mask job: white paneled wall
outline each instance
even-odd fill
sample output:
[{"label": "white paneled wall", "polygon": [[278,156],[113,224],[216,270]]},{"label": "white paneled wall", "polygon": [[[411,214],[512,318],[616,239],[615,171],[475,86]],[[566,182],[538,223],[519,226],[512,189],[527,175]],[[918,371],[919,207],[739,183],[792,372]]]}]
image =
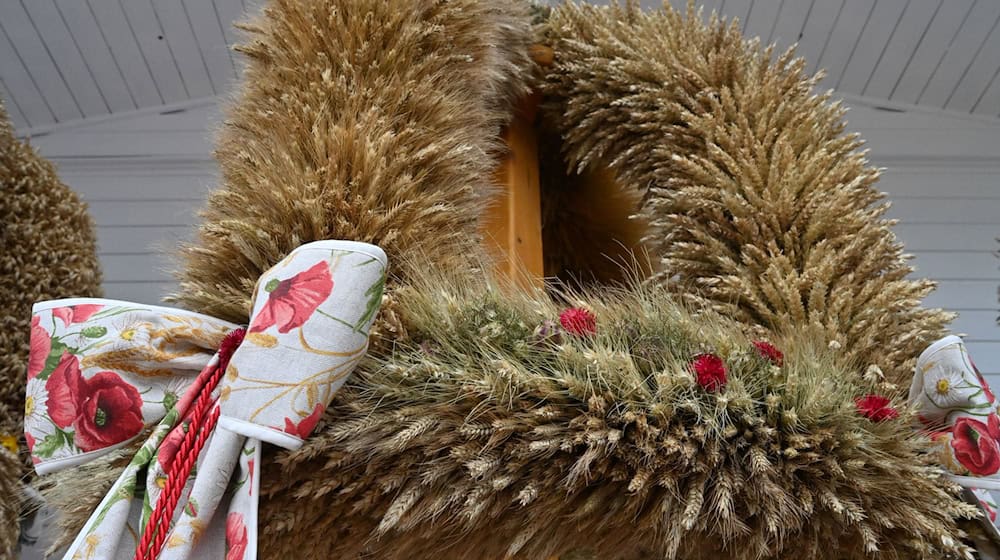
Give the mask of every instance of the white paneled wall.
[{"label": "white paneled wall", "polygon": [[[985,372],[1000,376],[1000,327],[996,322],[998,313],[997,288],[1000,283],[1000,262],[994,255],[1000,230],[1000,124],[994,120],[916,111],[902,112],[873,109],[862,99],[854,99],[848,116],[849,126],[868,140],[874,163],[887,168],[880,185],[892,202],[891,216],[900,220],[896,233],[915,257],[916,275],[939,280],[940,288],[927,303],[960,312],[954,330],[968,334],[969,346]],[[115,119],[54,132],[33,140],[43,154],[57,161],[64,180],[89,202],[97,225],[107,296],[153,303],[174,287],[169,272],[173,264],[168,255],[196,221],[195,212],[216,179],[216,168],[210,157],[212,129],[219,119],[217,107],[212,103],[169,114],[154,114]]]},{"label": "white paneled wall", "polygon": [[155,113],[113,119],[57,131],[31,140],[43,154],[57,163],[61,178],[89,203],[91,213],[97,225],[98,249],[104,275],[105,297],[154,303],[177,287],[171,276],[175,261],[172,254],[177,249],[179,241],[190,237],[198,209],[217,180],[217,167],[211,156],[212,134],[219,117],[215,101],[165,114]]}]

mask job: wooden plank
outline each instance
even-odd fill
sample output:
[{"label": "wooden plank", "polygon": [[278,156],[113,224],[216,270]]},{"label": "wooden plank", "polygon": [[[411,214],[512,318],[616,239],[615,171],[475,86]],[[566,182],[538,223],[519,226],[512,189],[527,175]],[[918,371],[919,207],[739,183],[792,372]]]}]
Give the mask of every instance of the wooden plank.
[{"label": "wooden plank", "polygon": [[107,42],[93,12],[86,2],[78,0],[54,0],[61,19],[67,27],[84,62],[91,73],[111,112],[126,111],[139,108],[122,71]]},{"label": "wooden plank", "polygon": [[[86,0],[86,5],[93,14],[100,30],[102,39],[106,42],[117,66],[121,71],[132,95],[138,107],[158,105],[166,102],[153,75],[134,30],[130,27],[125,13],[117,0]],[[71,0],[72,3],[79,4],[81,0]]]},{"label": "wooden plank", "polygon": [[1000,307],[1000,295],[998,295],[998,284],[991,280],[952,280],[939,282],[937,289],[924,299],[924,305],[928,307],[938,307],[956,311],[961,310],[971,310],[994,309]]},{"label": "wooden plank", "polygon": [[863,94],[881,98],[888,98],[892,90],[937,13],[942,9],[942,0],[909,0],[892,37],[885,49],[866,86],[862,91]]},{"label": "wooden plank", "polygon": [[822,83],[821,88],[833,88],[846,67],[847,63],[875,5],[871,0],[846,0],[836,18],[836,23],[830,32],[818,63],[818,67],[825,69],[827,74]]},{"label": "wooden plank", "polygon": [[917,103],[943,108],[952,92],[962,79],[979,49],[993,29],[1000,16],[1000,2],[991,2],[978,1],[975,5],[955,41],[949,47],[941,63],[917,99]]},{"label": "wooden plank", "polygon": [[96,157],[153,156],[159,157],[174,156],[187,156],[193,158],[205,158],[212,151],[212,141],[209,132],[169,131],[153,135],[146,132],[104,132],[68,131],[34,138],[33,142],[39,149],[43,156],[48,158],[71,157],[77,158]]},{"label": "wooden plank", "polygon": [[878,63],[881,54],[888,44],[906,6],[905,2],[889,2],[883,1],[877,3],[872,11],[863,33],[860,35],[844,70],[835,83],[836,89],[860,95]]},{"label": "wooden plank", "polygon": [[920,93],[938,68],[953,42],[957,39],[961,27],[970,15],[976,0],[948,0],[946,5],[939,10],[919,45],[913,53],[912,58],[890,93],[890,99],[904,103],[916,103]]},{"label": "wooden plank", "polygon": [[722,4],[722,11],[728,21],[738,20],[740,28],[746,36],[748,16],[751,8],[752,0],[724,0]]},{"label": "wooden plank", "polygon": [[84,117],[107,114],[112,111],[81,53],[69,28],[64,22],[62,15],[53,0],[36,0],[29,2],[25,2],[24,5],[48,52],[79,106]]},{"label": "wooden plank", "polygon": [[972,107],[972,112],[975,114],[993,117],[1000,116],[1000,73],[995,72],[988,87]]},{"label": "wooden plank", "polygon": [[798,42],[798,53],[807,60],[807,72],[814,73],[819,70],[819,60],[831,33],[831,27],[837,19],[843,5],[844,0],[826,0],[814,2]]},{"label": "wooden plank", "polygon": [[195,98],[213,95],[217,93],[213,83],[197,37],[194,33],[185,7],[181,0],[151,0],[156,17],[163,30],[166,43],[183,80],[188,98]]},{"label": "wooden plank", "polygon": [[508,279],[518,286],[540,286],[544,275],[541,229],[541,205],[539,177],[538,149],[533,124],[540,96],[535,94],[524,101],[515,117],[503,134],[509,151],[498,167],[495,176],[500,189],[496,201],[487,211],[483,221],[485,240],[496,260],[496,270],[498,277]]},{"label": "wooden plank", "polygon": [[1,100],[14,128],[16,129],[28,126],[28,122],[22,113],[16,101],[10,93],[2,79],[0,79],[0,100]]},{"label": "wooden plank", "polygon": [[[236,45],[243,41],[243,32],[235,28],[234,24],[238,22],[243,21],[247,18],[249,12],[245,9],[242,0],[213,0],[213,5],[216,12],[216,16],[223,33],[226,42],[229,47]],[[237,57],[237,52],[232,54]]]},{"label": "wooden plank", "polygon": [[937,168],[917,169],[900,167],[887,169],[877,184],[877,188],[888,193],[893,200],[909,198],[933,198],[952,199],[956,197],[1000,198],[1000,170],[971,170],[960,165],[955,167],[943,165]]},{"label": "wooden plank", "polygon": [[84,127],[76,128],[73,132],[141,132],[158,133],[167,131],[174,132],[183,131],[204,133],[213,131],[222,121],[221,99],[199,106],[178,110],[171,110],[160,113],[156,112],[141,115],[127,116],[89,123]]},{"label": "wooden plank", "polygon": [[952,323],[950,327],[953,332],[960,333],[973,340],[1000,340],[1000,326],[997,322],[997,318],[1000,317],[1000,306],[996,306],[992,309],[960,311],[958,316]]},{"label": "wooden plank", "polygon": [[913,251],[914,259],[911,263],[915,270],[912,277],[921,277],[936,280],[990,280],[1000,283],[1000,264],[995,256],[989,253],[957,251],[941,252],[919,252]]},{"label": "wooden plank", "polygon": [[769,45],[773,29],[775,28],[779,17],[779,12],[782,6],[782,0],[754,0],[751,4],[751,9],[748,14],[744,28],[744,35],[748,38],[760,38],[762,45]]},{"label": "wooden plank", "polygon": [[929,252],[959,250],[978,252],[991,252],[1000,250],[1000,244],[997,240],[1000,235],[1000,226],[981,224],[976,225],[956,224],[915,224],[901,223],[893,228],[899,240],[904,243],[907,251],[912,252]]},{"label": "wooden plank", "polygon": [[874,153],[873,159],[899,157],[944,160],[951,158],[959,160],[981,159],[993,164],[1000,159],[1000,144],[996,143],[997,133],[992,130],[971,127],[967,129],[936,130],[932,129],[925,130],[918,134],[900,134],[897,130],[874,129],[867,130],[864,136],[868,145]]},{"label": "wooden plank", "polygon": [[54,121],[54,117],[45,100],[41,95],[32,78],[25,68],[5,33],[0,25],[0,78],[9,92],[8,105],[16,105],[28,126],[50,123]]},{"label": "wooden plank", "polygon": [[103,283],[104,296],[108,298],[140,303],[153,304],[162,304],[162,298],[168,294],[175,292],[180,288],[176,282],[162,281],[164,282],[107,282]]},{"label": "wooden plank", "polygon": [[206,199],[209,192],[217,186],[217,177],[210,168],[201,172],[194,170],[180,172],[173,170],[167,165],[160,173],[117,173],[91,174],[61,171],[62,180],[89,203],[105,201],[142,201],[147,200],[186,201],[193,204],[197,204]]},{"label": "wooden plank", "polygon": [[192,239],[194,229],[190,226],[172,226],[150,227],[124,226],[100,226],[96,228],[99,255],[119,255],[149,253],[164,253],[174,251],[182,241],[186,241]]},{"label": "wooden plank", "polygon": [[995,235],[1000,235],[1000,198],[982,199],[975,199],[932,200],[922,199],[894,199],[887,216],[901,220],[902,224],[950,223],[966,225],[979,224],[995,224]]},{"label": "wooden plank", "polygon": [[779,45],[780,52],[796,44],[799,40],[813,4],[815,0],[805,1],[786,0],[781,6],[778,18],[770,41]]},{"label": "wooden plank", "polygon": [[196,202],[188,201],[158,201],[94,202],[89,204],[90,212],[94,219],[96,224],[101,226],[188,226],[198,223],[195,214],[200,205]]},{"label": "wooden plank", "polygon": [[986,376],[991,386],[995,388],[1000,387],[1000,341],[978,341],[966,339],[966,345],[970,355],[975,362],[980,371]]},{"label": "wooden plank", "polygon": [[945,108],[951,110],[966,112],[971,112],[994,80],[1000,67],[1000,25],[995,25],[976,55],[964,76],[946,101]]},{"label": "wooden plank", "polygon": [[871,98],[860,97],[848,103],[849,109],[847,116],[850,130],[863,133],[870,129],[914,130],[931,129],[966,129],[970,128],[998,130],[1000,126],[996,120],[983,119],[973,115],[964,115],[957,113],[946,113],[931,107],[914,107],[909,110],[887,110],[878,106],[891,104]]},{"label": "wooden plank", "polygon": [[189,21],[192,28],[215,91],[220,93],[228,91],[236,75],[236,65],[226,39],[219,14],[215,6],[214,2],[202,0],[181,0],[187,12]]},{"label": "wooden plank", "polygon": [[141,50],[142,54],[164,103],[172,103],[187,99],[190,97],[183,79],[159,21],[150,0],[130,0],[121,4],[124,10],[127,21]]},{"label": "wooden plank", "polygon": [[175,268],[174,260],[166,255],[148,253],[143,254],[121,255],[101,255],[100,260],[105,282],[164,282],[172,280],[170,271]]},{"label": "wooden plank", "polygon": [[6,34],[13,46],[13,51],[23,64],[40,93],[44,98],[54,117],[57,122],[82,118],[83,114],[80,107],[34,26],[31,19],[20,2],[5,1],[0,3],[0,32]]}]

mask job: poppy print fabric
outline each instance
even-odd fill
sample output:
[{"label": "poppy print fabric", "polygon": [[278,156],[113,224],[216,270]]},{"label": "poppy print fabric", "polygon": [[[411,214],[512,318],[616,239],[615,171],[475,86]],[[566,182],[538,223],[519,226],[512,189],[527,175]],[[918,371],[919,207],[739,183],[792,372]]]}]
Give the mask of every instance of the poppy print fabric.
[{"label": "poppy print fabric", "polygon": [[909,394],[909,403],[916,405],[920,427],[937,445],[939,459],[954,481],[973,491],[977,497],[975,501],[984,512],[983,518],[990,531],[1000,538],[991,491],[1000,490],[1000,419],[996,398],[987,382],[975,366],[962,340],[956,336],[948,336],[932,344],[919,356]]},{"label": "poppy print fabric", "polygon": [[[381,250],[367,244],[340,242],[335,247],[313,244],[303,247],[263,275],[257,283],[251,322],[244,342],[235,352],[228,366],[222,391],[220,427],[289,449],[296,449],[313,430],[333,396],[366,352],[369,326],[381,302],[384,281],[385,257]],[[332,297],[332,295],[352,293],[352,297]]]},{"label": "poppy print fabric", "polygon": [[214,375],[225,374],[210,393],[212,413],[220,416],[186,480],[180,479],[180,500],[170,519],[159,559],[224,558],[228,560],[254,560],[256,556],[261,447],[264,440],[294,450],[315,429],[331,399],[367,350],[368,331],[380,305],[387,259],[377,246],[344,241],[320,241],[301,246],[261,277],[256,287],[250,325],[226,365],[217,349],[236,336],[237,325],[181,310],[96,299],[41,302],[34,307],[28,375],[26,434],[39,474],[75,466],[141,436],[147,438],[69,548],[64,559],[134,559],[139,536],[154,524],[150,519],[167,486],[168,475],[186,435],[197,425],[195,401]]},{"label": "poppy print fabric", "polygon": [[130,441],[145,428],[156,425],[172,407],[209,361],[224,336],[238,326],[211,317],[181,310],[110,300],[88,298],[42,302],[33,307],[25,407],[25,435],[37,473],[43,474],[86,461],[89,455],[105,453]]}]

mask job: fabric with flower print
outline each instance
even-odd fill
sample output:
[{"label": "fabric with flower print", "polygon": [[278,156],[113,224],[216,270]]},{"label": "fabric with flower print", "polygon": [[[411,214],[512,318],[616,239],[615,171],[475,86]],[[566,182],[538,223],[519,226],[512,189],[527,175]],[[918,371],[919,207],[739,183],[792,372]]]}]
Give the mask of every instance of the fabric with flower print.
[{"label": "fabric with flower print", "polygon": [[967,501],[980,507],[983,514],[984,526],[1000,542],[1000,528],[996,523],[996,516],[992,491],[1000,491],[1000,420],[996,400],[985,379],[975,367],[962,340],[955,336],[948,336],[934,343],[919,356],[909,393],[910,404],[915,406],[920,427],[936,445],[940,464],[950,473],[950,478],[970,490]]},{"label": "fabric with flower print", "polygon": [[[118,447],[148,429],[147,439],[68,549],[65,559],[134,559],[138,535],[157,530],[153,511],[161,509],[171,484],[180,489],[178,506],[165,521],[167,530],[157,558],[173,560],[200,558],[255,559],[262,440],[294,450],[315,429],[331,399],[367,349],[368,330],[380,304],[386,265],[384,253],[376,247],[353,242],[325,241],[300,246],[258,281],[249,334],[233,343],[228,365],[215,350],[224,336],[238,326],[184,311],[101,300],[71,300],[36,304],[32,327],[34,356],[30,360],[26,410],[32,427],[25,433],[39,470],[47,472],[71,466]],[[193,433],[206,439],[189,475],[170,484],[173,475]],[[195,401],[202,394],[209,396],[210,410],[221,416],[212,432],[202,430]],[[49,441],[58,443],[50,454]]]},{"label": "fabric with flower print", "polygon": [[25,435],[36,470],[42,474],[86,461],[89,454],[105,453],[137,436],[142,430],[157,424],[204,368],[221,339],[236,325],[207,316],[181,310],[103,299],[84,298],[37,303],[33,308],[25,406]]},{"label": "fabric with flower print", "polygon": [[[247,339],[236,351],[231,359],[222,391],[220,426],[289,449],[298,448],[313,429],[332,397],[365,354],[373,311],[381,302],[385,263],[384,253],[376,247],[360,244],[329,246],[311,244],[300,248],[259,278],[254,297],[253,318]],[[356,294],[350,298],[340,294]]]}]

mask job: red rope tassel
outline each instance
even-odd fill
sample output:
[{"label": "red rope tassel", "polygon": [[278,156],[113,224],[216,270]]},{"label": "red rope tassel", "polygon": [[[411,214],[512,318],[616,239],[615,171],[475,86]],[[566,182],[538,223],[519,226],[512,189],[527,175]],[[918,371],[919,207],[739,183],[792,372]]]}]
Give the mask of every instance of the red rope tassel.
[{"label": "red rope tassel", "polygon": [[135,560],[155,560],[162,549],[185,484],[200,454],[216,425],[220,412],[211,394],[223,376],[233,353],[242,341],[246,333],[245,329],[236,329],[228,334],[220,344],[219,358],[215,367],[203,387],[190,413],[190,423],[167,473],[163,489],[155,505],[136,550]]}]

